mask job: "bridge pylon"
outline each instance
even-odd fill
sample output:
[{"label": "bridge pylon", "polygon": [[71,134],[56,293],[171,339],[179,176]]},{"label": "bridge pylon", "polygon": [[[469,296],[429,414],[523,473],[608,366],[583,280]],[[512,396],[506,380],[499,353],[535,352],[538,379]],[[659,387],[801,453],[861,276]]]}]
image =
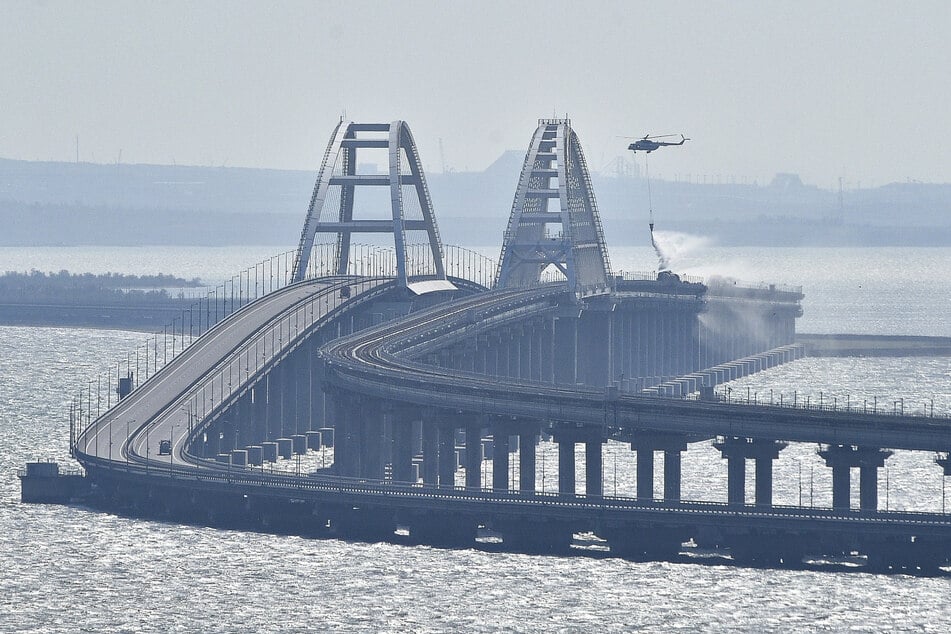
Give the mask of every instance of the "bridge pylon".
[{"label": "bridge pylon", "polygon": [[[358,233],[392,233],[395,247],[397,280],[401,285],[412,289],[415,281],[437,280],[443,283],[428,286],[428,290],[455,288],[446,279],[442,248],[431,200],[417,149],[408,125],[399,119],[390,123],[358,123],[341,120],[335,129],[324,155],[305,220],[294,265],[294,281],[305,279],[316,235],[320,233],[332,233],[337,235],[333,267],[336,274],[343,275],[348,273],[352,235]],[[387,150],[388,168],[386,173],[364,173],[356,155],[368,150]],[[407,234],[425,234],[426,251],[422,257],[407,258]],[[377,207],[386,206],[380,195],[363,206],[358,190],[367,193],[368,188],[388,188],[389,212]],[[369,217],[355,218],[355,209]]]},{"label": "bridge pylon", "polygon": [[522,287],[538,283],[547,269],[553,267],[564,275],[570,290],[581,295],[607,291],[610,267],[605,241],[589,173],[580,143],[568,119],[540,119],[525,158],[503,243],[496,280],[496,288]]}]

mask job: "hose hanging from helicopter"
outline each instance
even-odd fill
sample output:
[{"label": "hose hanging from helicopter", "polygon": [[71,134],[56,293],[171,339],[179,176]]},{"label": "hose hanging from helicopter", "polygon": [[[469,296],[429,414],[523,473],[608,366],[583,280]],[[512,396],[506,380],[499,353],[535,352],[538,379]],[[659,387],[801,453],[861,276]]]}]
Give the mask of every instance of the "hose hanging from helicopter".
[{"label": "hose hanging from helicopter", "polygon": [[[672,134],[652,136],[648,134],[632,143],[627,148],[633,152],[642,151],[648,155],[653,151],[661,147],[682,145],[689,139],[680,133],[680,142],[659,141],[655,139],[667,138],[677,136]],[[652,246],[658,256],[660,272],[669,270],[669,261],[657,244],[654,235],[654,224],[652,202],[652,193],[648,157],[645,155],[645,175],[647,182],[649,205],[649,226]]]}]

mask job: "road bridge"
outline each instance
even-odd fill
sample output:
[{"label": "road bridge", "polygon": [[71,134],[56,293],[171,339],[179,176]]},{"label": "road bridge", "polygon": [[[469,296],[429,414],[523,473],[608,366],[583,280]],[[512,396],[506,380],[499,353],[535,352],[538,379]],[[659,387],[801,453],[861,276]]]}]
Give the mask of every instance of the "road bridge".
[{"label": "road bridge", "polygon": [[[713,384],[796,358],[795,319],[800,313],[800,289],[720,287],[673,275],[608,276],[585,285],[590,272],[564,276],[577,262],[521,258],[515,282],[493,289],[446,273],[460,268],[449,261],[423,271],[404,262],[410,247],[394,245],[395,265],[341,260],[342,242],[335,242],[331,258],[286,257],[281,282],[258,294],[258,274],[237,277],[229,290],[201,309],[206,326],[195,339],[172,327],[172,359],[154,349],[145,362],[147,380],[136,383],[132,372],[111,374],[95,391],[89,386],[73,408],[71,447],[106,503],[188,519],[386,539],[401,525],[419,542],[471,546],[479,529],[494,529],[509,549],[566,553],[574,533],[591,532],[607,540],[612,553],[633,557],[675,557],[686,540],[729,548],[737,562],[797,565],[809,554],[834,556],[858,552],[879,568],[934,570],[951,556],[951,515],[881,511],[877,498],[877,474],[892,450],[951,451],[951,420],[941,417],[720,401],[712,395]],[[779,508],[772,503],[772,463],[789,442],[817,443],[834,476],[832,509]],[[727,503],[681,500],[681,460],[688,443],[712,441],[729,465]],[[637,496],[604,495],[602,446],[607,440],[626,442],[637,454]],[[558,492],[536,491],[536,444],[542,435],[558,444]],[[264,469],[333,443],[333,465],[314,471]],[[398,148],[386,182],[400,190],[407,138],[394,131],[387,141]],[[577,209],[590,228],[598,228],[592,191],[579,202],[568,201],[564,214]],[[544,122],[540,144],[576,139],[563,122]],[[654,453],[664,453],[663,497],[654,498]],[[356,187],[347,158],[341,175],[331,177],[325,187]],[[585,488],[578,492],[575,479],[577,444],[584,445]],[[334,157],[359,144],[361,127],[344,126],[357,137],[341,136]],[[310,235],[322,227],[309,212],[301,248],[316,250]],[[755,500],[745,500],[746,461],[754,461]],[[406,184],[425,199],[422,174],[411,169]],[[851,469],[860,471],[858,509],[850,498]],[[532,179],[560,176],[527,160]],[[432,230],[423,246],[429,257],[444,257],[441,244],[433,249]],[[541,211],[521,211],[515,227],[531,224]],[[509,481],[509,460],[519,460],[519,482]],[[493,463],[491,483],[480,477],[484,460]],[[603,249],[596,244],[583,250],[586,264]],[[562,272],[560,281],[546,282],[545,266]],[[584,174],[565,173],[565,183],[584,182]],[[117,386],[121,399],[113,406],[108,395]],[[582,170],[583,159],[564,164]],[[455,483],[461,467],[465,486]]]}]

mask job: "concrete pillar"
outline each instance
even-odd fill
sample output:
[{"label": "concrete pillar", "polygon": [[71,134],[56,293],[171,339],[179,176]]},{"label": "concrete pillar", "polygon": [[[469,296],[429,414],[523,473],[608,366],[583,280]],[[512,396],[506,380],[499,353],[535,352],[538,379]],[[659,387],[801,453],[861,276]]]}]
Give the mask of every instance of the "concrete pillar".
[{"label": "concrete pillar", "polygon": [[496,424],[493,428],[493,436],[494,446],[492,455],[493,467],[493,489],[504,491],[509,490],[509,439],[508,430],[503,428],[503,424]]},{"label": "concrete pillar", "polygon": [[359,408],[359,444],[361,448],[360,471],[360,476],[375,480],[382,480],[384,476],[384,467],[385,459],[384,446],[385,442],[382,410],[378,401],[364,401]]},{"label": "concrete pillar", "polygon": [[438,433],[436,422],[429,416],[423,420],[422,431],[422,440],[423,470],[422,477],[424,484],[431,485],[436,485],[438,481],[438,469],[437,465],[438,453]]},{"label": "concrete pillar", "polygon": [[850,467],[846,465],[837,465],[832,467],[832,478],[833,508],[840,510],[848,510],[850,507]]},{"label": "concrete pillar", "polygon": [[714,445],[728,462],[728,503],[732,505],[745,505],[745,460],[755,459],[755,500],[757,505],[769,506],[772,502],[772,460],[778,458],[779,452],[788,445],[784,442],[757,438],[727,437],[716,441]]},{"label": "concrete pillar", "polygon": [[254,386],[251,392],[250,415],[252,431],[252,436],[255,442],[259,442],[268,439],[267,416],[267,378],[265,377],[257,382]]},{"label": "concrete pillar", "polygon": [[664,500],[669,502],[681,500],[681,471],[682,452],[679,450],[666,450],[664,453]]},{"label": "concrete pillar", "polygon": [[551,383],[555,382],[554,352],[553,321],[548,321],[543,328],[539,328],[539,345],[540,365],[541,375],[540,380]]},{"label": "concrete pillar", "polygon": [[282,435],[282,418],[281,407],[282,403],[281,394],[282,376],[283,368],[279,365],[273,368],[266,376],[267,382],[267,400],[266,423],[267,430],[266,435],[267,439],[274,440]]},{"label": "concrete pillar", "polygon": [[877,485],[877,470],[883,466],[886,459],[892,455],[891,451],[882,449],[847,445],[830,445],[821,449],[817,452],[833,470],[833,508],[840,510],[847,510],[851,507],[850,490],[850,469],[857,466],[860,470],[860,509],[867,511],[876,511],[878,506]]},{"label": "concrete pillar", "polygon": [[555,439],[558,443],[559,462],[558,469],[559,493],[574,495],[576,483],[575,472],[575,444],[573,439]]},{"label": "concrete pillar", "polygon": [[591,439],[586,441],[585,445],[586,453],[586,466],[585,470],[586,478],[585,491],[587,496],[595,496],[599,497],[603,495],[603,466],[602,443],[601,439]]},{"label": "concrete pillar", "polygon": [[654,452],[653,448],[637,448],[636,479],[637,498],[640,500],[649,500],[653,499],[653,492]]},{"label": "concrete pillar", "polygon": [[477,488],[481,488],[481,468],[482,458],[481,435],[481,427],[479,423],[471,422],[465,426],[466,449],[465,453],[466,487]]},{"label": "concrete pillar", "polygon": [[860,467],[860,509],[873,511],[877,510],[878,504],[877,477],[878,467],[869,465],[864,465]]},{"label": "concrete pillar", "polygon": [[249,393],[246,393],[234,402],[226,414],[234,424],[237,436],[236,442],[237,446],[243,446],[253,444],[259,440],[255,437],[252,421],[252,405]]},{"label": "concrete pillar", "polygon": [[452,487],[455,486],[455,471],[456,467],[455,444],[455,428],[449,424],[444,424],[439,427],[439,438],[438,477],[440,486]]},{"label": "concrete pillar", "polygon": [[745,456],[728,456],[728,503],[731,505],[745,505]]},{"label": "concrete pillar", "polygon": [[554,319],[554,383],[573,386],[578,380],[577,366],[578,362],[578,320],[576,316],[563,315]]},{"label": "concrete pillar", "polygon": [[203,457],[210,458],[217,456],[221,452],[220,433],[219,428],[215,427],[205,432],[204,437],[204,446]]},{"label": "concrete pillar", "polygon": [[281,374],[281,425],[282,435],[288,437],[299,433],[296,416],[297,400],[297,388],[298,384],[297,377],[297,353],[292,353],[282,361],[280,365],[282,369]]},{"label": "concrete pillar", "polygon": [[405,483],[414,482],[412,475],[413,442],[413,423],[411,414],[404,411],[398,411],[393,414],[392,428],[393,438],[393,456],[392,460],[394,481]]},{"label": "concrete pillar", "polygon": [[537,432],[523,432],[519,434],[519,490],[524,493],[531,492],[535,492],[536,466],[536,448]]},{"label": "concrete pillar", "polygon": [[769,458],[757,458],[755,461],[755,504],[759,506],[772,506],[772,485],[773,479],[772,466],[773,460]]}]

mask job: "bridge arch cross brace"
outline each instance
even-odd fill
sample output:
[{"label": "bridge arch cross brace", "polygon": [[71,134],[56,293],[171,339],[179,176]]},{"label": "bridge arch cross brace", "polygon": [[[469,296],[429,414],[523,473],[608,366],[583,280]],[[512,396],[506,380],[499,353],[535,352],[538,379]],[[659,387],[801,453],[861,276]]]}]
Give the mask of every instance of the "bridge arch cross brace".
[{"label": "bridge arch cross brace", "polygon": [[[442,246],[431,199],[414,139],[408,125],[402,120],[389,123],[369,123],[339,122],[326,149],[314,188],[302,231],[294,266],[294,281],[305,280],[317,233],[336,234],[333,268],[336,274],[348,274],[352,235],[356,233],[393,233],[397,279],[400,285],[409,286],[413,278],[446,280]],[[354,203],[358,189],[383,185],[389,188],[390,220],[354,218]],[[387,149],[388,167],[386,174],[358,174],[357,151],[367,148]],[[424,263],[408,263],[407,232],[426,232]],[[418,204],[420,218],[407,218],[406,185]],[[428,270],[420,270],[420,266],[429,266]]]},{"label": "bridge arch cross brace", "polygon": [[[567,119],[541,119],[534,134],[524,161],[503,243],[495,285],[501,288],[521,287],[539,283],[546,268],[553,266],[564,275],[571,291],[584,294],[607,291],[610,266],[603,231],[586,162],[579,142]],[[549,230],[549,225],[558,226],[557,234]],[[557,200],[557,209],[550,203]]]}]

